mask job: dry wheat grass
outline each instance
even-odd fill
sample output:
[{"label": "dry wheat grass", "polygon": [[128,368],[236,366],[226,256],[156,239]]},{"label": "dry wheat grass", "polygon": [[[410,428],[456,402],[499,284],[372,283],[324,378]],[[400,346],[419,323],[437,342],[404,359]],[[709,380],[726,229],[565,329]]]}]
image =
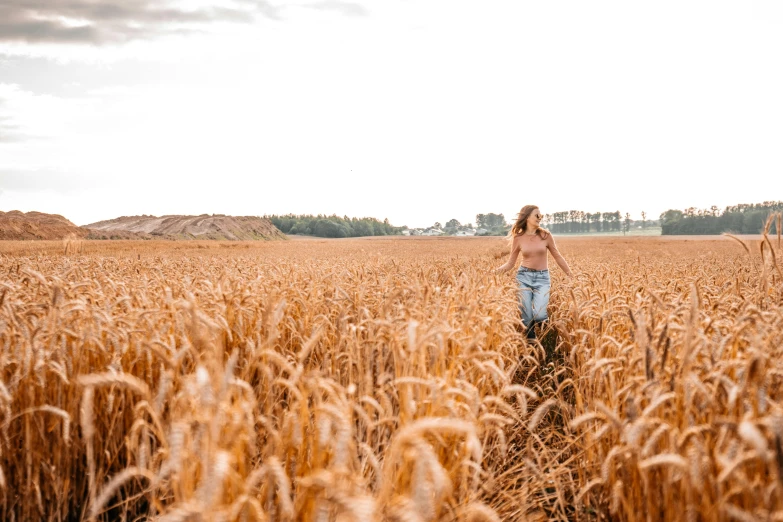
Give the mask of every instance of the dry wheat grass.
[{"label": "dry wheat grass", "polygon": [[579,277],[563,282],[556,271],[550,312],[552,328],[541,343],[526,344],[518,324],[513,279],[487,273],[504,254],[503,243],[491,240],[294,242],[258,245],[151,245],[140,242],[87,242],[77,245],[3,245],[0,256],[0,517],[6,520],[136,519],[429,521],[564,520],[721,520],[783,517],[783,412],[782,408],[783,288],[780,242],[767,238],[739,247],[733,239],[679,243],[642,239],[562,240],[562,248]]}]

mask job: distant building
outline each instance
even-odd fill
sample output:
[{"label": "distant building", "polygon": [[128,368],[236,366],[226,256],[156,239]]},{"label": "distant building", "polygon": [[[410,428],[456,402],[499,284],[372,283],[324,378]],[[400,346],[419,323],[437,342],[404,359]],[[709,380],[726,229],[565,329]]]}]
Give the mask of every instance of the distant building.
[{"label": "distant building", "polygon": [[439,236],[444,234],[445,233],[441,230],[436,228],[431,228],[424,230],[421,235],[428,236]]}]

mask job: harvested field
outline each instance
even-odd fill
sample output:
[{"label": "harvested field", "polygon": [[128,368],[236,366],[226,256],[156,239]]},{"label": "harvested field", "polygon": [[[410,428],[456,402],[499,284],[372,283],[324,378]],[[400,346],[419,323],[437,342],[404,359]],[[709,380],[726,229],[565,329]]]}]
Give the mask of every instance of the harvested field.
[{"label": "harvested field", "polygon": [[532,344],[525,341],[518,317],[514,276],[490,273],[506,259],[508,246],[499,238],[331,240],[272,242],[0,242],[0,520],[283,520],[323,521],[670,520],[750,520],[783,518],[783,253],[779,238],[736,241],[725,237],[691,241],[612,237],[557,240],[576,277],[569,282],[552,262],[551,328]]}]

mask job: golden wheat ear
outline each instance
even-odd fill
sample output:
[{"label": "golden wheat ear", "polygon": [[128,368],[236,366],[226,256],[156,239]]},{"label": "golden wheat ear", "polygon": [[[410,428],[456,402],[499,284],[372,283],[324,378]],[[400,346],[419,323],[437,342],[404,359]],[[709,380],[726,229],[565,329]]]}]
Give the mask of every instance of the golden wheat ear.
[{"label": "golden wheat ear", "polygon": [[749,255],[751,255],[750,249],[746,243],[741,239],[732,234],[728,233],[724,233],[723,235],[732,239],[738,242],[744,249],[748,254]]}]

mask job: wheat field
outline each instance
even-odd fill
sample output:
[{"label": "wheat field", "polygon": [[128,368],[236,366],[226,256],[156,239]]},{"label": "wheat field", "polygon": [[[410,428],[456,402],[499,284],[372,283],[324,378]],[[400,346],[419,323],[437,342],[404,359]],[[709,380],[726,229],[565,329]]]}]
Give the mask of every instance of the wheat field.
[{"label": "wheat field", "polygon": [[746,240],[723,237],[694,240],[647,238],[559,239],[559,246],[577,277],[568,281],[553,264],[549,327],[528,343],[518,317],[514,275],[490,273],[508,256],[508,245],[499,238],[319,240],[260,243],[70,242],[0,243],[0,520],[400,521],[599,520],[783,520],[783,254],[780,237]]}]

